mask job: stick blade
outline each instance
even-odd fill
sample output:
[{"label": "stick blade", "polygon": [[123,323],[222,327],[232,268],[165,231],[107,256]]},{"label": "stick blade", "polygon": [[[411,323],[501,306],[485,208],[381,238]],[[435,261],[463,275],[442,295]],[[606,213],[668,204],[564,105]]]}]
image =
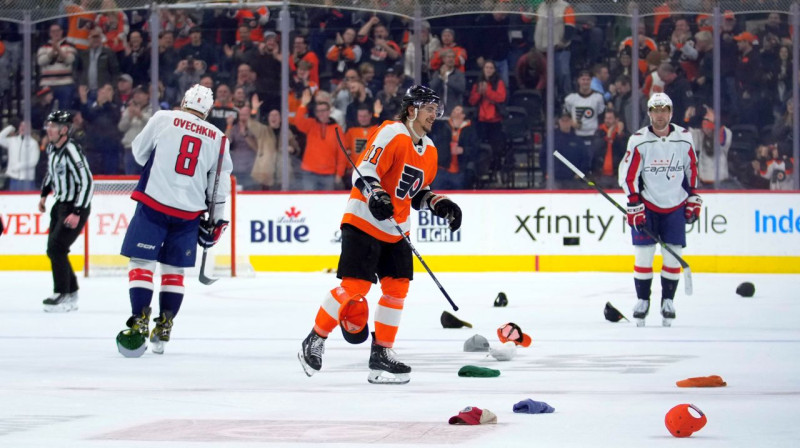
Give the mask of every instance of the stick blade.
[{"label": "stick blade", "polygon": [[210,285],[214,283],[220,279],[217,278],[211,278],[206,276],[205,273],[206,267],[207,251],[208,250],[204,249],[202,259],[199,277],[200,282],[205,285]]},{"label": "stick blade", "polygon": [[693,288],[691,271],[689,267],[687,266],[685,267],[684,268],[684,276],[685,294],[689,296],[691,296],[693,292]]}]

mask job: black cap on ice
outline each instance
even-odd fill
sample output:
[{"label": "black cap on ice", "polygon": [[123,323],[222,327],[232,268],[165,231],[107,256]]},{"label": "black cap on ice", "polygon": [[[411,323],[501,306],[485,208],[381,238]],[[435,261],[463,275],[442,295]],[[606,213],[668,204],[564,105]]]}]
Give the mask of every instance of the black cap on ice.
[{"label": "black cap on ice", "polygon": [[605,319],[611,322],[617,322],[623,319],[628,320],[624,315],[609,302],[607,302],[604,309],[604,313]]},{"label": "black cap on ice", "polygon": [[748,282],[744,282],[739,285],[736,290],[737,294],[743,297],[752,297],[755,292],[755,288],[753,283]]},{"label": "black cap on ice", "polygon": [[444,310],[440,318],[441,325],[445,328],[460,328],[465,327],[472,328],[472,324],[461,320],[452,314]]}]

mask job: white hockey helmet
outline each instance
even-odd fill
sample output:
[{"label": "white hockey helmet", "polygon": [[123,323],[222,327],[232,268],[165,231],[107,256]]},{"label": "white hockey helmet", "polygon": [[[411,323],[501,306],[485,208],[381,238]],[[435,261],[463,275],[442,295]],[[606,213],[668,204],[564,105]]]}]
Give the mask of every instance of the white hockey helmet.
[{"label": "white hockey helmet", "polygon": [[213,105],[214,100],[212,90],[204,86],[197,84],[195,84],[185,92],[182,104],[182,107],[193,110],[200,113],[205,117]]},{"label": "white hockey helmet", "polygon": [[658,92],[651,95],[647,103],[648,111],[655,107],[669,107],[671,111],[673,108],[672,102],[668,95],[662,92]]}]

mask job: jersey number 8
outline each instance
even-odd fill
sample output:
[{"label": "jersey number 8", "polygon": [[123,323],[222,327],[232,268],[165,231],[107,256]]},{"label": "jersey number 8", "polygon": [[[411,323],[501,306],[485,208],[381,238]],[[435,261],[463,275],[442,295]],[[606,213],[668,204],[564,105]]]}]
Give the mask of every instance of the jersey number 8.
[{"label": "jersey number 8", "polygon": [[199,138],[189,135],[185,135],[182,139],[175,167],[176,172],[190,177],[194,175],[200,152],[202,142]]}]

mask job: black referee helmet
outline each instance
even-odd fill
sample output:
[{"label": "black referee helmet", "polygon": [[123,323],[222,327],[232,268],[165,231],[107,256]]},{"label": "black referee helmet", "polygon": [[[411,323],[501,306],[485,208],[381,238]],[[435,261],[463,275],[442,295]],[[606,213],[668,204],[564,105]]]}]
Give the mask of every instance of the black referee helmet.
[{"label": "black referee helmet", "polygon": [[[53,112],[52,112],[47,116],[46,123],[54,123],[64,127],[67,131],[66,132],[67,135],[71,130],[74,116],[70,111],[64,110],[58,110]],[[61,130],[59,130],[59,135],[65,135],[65,133]]]},{"label": "black referee helmet", "polygon": [[46,121],[64,125],[69,126],[73,123],[73,114],[66,110],[58,110],[50,113],[47,117]]}]

